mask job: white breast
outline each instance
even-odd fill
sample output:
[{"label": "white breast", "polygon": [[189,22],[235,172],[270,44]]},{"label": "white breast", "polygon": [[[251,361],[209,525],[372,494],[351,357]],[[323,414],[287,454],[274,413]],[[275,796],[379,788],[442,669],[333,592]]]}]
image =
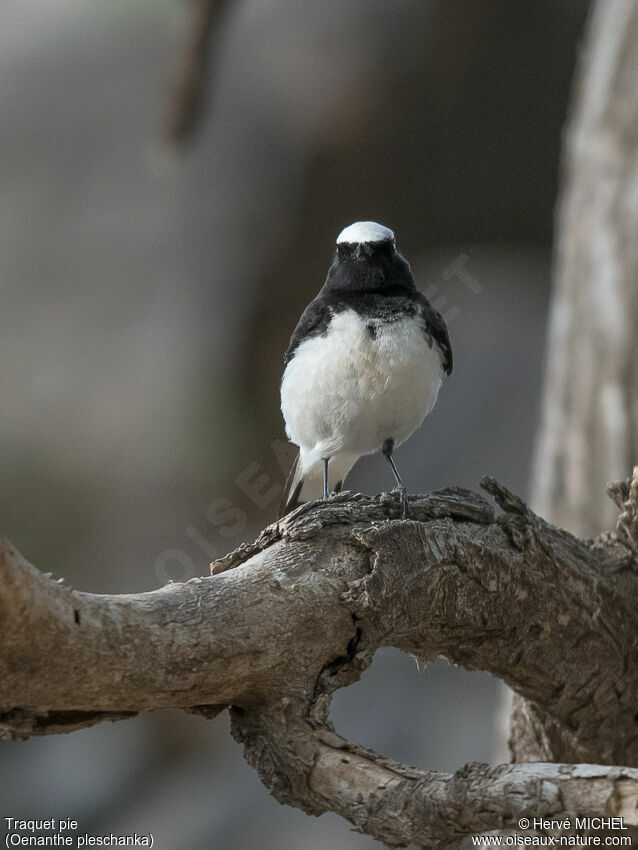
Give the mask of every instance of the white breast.
[{"label": "white breast", "polygon": [[299,446],[307,463],[342,452],[360,455],[375,452],[387,438],[401,443],[420,425],[435,403],[442,379],[442,365],[437,345],[426,340],[420,321],[415,316],[388,322],[362,319],[354,310],[346,310],[334,316],[325,335],[309,338],[300,344],[284,373],[281,390],[281,406],[290,440]]}]

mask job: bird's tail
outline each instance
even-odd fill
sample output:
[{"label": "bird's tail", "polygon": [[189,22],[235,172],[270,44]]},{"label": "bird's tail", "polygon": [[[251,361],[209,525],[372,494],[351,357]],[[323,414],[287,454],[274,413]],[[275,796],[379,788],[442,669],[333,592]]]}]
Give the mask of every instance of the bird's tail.
[{"label": "bird's tail", "polygon": [[[323,460],[317,460],[305,466],[299,453],[290,470],[284,489],[278,512],[279,519],[305,502],[323,498]],[[346,476],[358,458],[358,455],[337,454],[330,459],[328,467],[328,483],[330,491],[339,492]]]}]

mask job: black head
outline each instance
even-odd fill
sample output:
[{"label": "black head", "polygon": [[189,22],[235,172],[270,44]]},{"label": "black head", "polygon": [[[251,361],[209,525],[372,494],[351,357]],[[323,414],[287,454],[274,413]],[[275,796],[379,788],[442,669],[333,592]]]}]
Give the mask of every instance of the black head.
[{"label": "black head", "polygon": [[337,251],[324,286],[323,291],[380,292],[385,290],[408,289],[414,291],[415,287],[409,265],[403,257],[397,252],[394,233],[390,229],[371,221],[355,222],[342,231],[337,240]]}]

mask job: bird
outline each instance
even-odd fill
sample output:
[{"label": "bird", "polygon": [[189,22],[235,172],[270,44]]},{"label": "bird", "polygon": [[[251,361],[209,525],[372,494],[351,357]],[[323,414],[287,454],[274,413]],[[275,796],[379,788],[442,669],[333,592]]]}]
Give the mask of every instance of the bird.
[{"label": "bird", "polygon": [[285,485],[279,511],[280,519],[304,502],[328,497],[339,492],[348,473],[360,457],[380,451],[389,463],[399,493],[403,519],[410,516],[407,493],[393,456],[394,449],[412,435],[435,405],[444,374],[452,373],[453,357],[446,322],[416,286],[408,263],[397,249],[394,231],[374,221],[358,221],[344,228],[337,237],[335,255],[322,288],[304,311],[294,331],[284,357],[284,370],[281,383],[281,408],[288,438],[299,450]]}]

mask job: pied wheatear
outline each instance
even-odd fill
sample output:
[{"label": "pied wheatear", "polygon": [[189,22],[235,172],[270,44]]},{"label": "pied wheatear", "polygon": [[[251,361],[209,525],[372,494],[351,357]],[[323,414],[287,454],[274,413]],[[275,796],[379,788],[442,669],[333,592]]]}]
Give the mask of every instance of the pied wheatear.
[{"label": "pied wheatear", "polygon": [[393,450],[414,432],[434,406],[444,375],[452,372],[452,353],[445,321],[416,288],[408,263],[397,250],[393,231],[373,221],[359,221],[345,228],[338,236],[336,254],[322,289],[306,308],[289,342],[281,388],[281,406],[289,439],[299,447],[299,453],[288,478],[280,510],[280,517],[306,501],[328,497],[331,491],[339,491],[348,472],[360,457],[380,450],[390,463],[401,498],[404,518],[409,512],[406,492],[393,457]]}]

